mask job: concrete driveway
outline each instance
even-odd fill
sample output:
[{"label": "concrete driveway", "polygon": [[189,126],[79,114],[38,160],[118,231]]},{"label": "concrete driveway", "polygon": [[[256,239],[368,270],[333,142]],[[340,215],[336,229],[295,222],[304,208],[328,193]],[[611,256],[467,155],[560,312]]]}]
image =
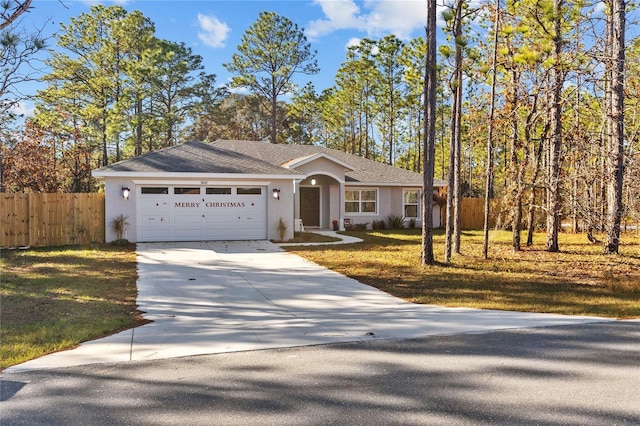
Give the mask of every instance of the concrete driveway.
[{"label": "concrete driveway", "polygon": [[462,333],[478,333],[504,329],[577,324],[610,321],[599,318],[439,307],[408,303],[282,250],[276,245],[265,241],[238,242],[138,243],[139,280],[138,285],[140,309],[152,323],[84,344],[73,350],[56,353],[10,368],[7,372],[24,371],[96,363],[169,358],[194,355],[344,342],[407,338]]}]

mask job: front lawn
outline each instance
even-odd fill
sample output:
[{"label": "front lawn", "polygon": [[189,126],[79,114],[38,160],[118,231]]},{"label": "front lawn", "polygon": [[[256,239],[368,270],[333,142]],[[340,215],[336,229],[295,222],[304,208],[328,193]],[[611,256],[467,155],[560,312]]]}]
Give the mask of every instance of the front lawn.
[{"label": "front lawn", "polygon": [[[452,265],[419,266],[420,230],[393,231],[349,232],[365,241],[356,244],[297,247],[287,247],[288,250],[355,279],[412,302],[450,306],[627,318],[640,317],[640,244],[635,234],[624,234],[620,256],[603,256],[601,246],[589,244],[584,235],[560,234],[560,254],[544,251],[544,234],[536,235],[536,245],[513,255],[510,246],[510,232],[491,232],[490,260],[482,260],[482,231],[465,231],[462,241],[462,256],[454,256]],[[104,245],[20,250],[2,250],[0,261],[0,369],[60,350],[69,349],[81,343],[144,323],[136,306],[136,273],[135,244],[123,246]],[[436,257],[441,260],[444,237],[440,232],[435,237]]]},{"label": "front lawn", "polygon": [[111,334],[117,331],[129,328],[143,321],[138,314],[136,306],[136,278],[135,244],[123,246],[100,245],[92,246],[30,249],[26,250],[2,250],[0,261],[1,276],[0,299],[0,369],[60,350],[72,348],[82,342]]},{"label": "front lawn", "polygon": [[[489,260],[482,259],[482,231],[464,231],[461,242],[462,255],[454,256],[451,265],[419,266],[421,240],[420,230],[353,232],[348,233],[363,239],[362,243],[338,246],[290,247],[286,249],[319,264],[389,293],[412,302],[448,306],[625,318],[640,317],[640,240],[635,233],[624,233],[619,256],[603,255],[601,246],[588,243],[586,235],[561,233],[559,242],[561,253],[550,253],[544,250],[545,234],[536,234],[533,246],[514,254],[511,249],[511,232],[491,231]],[[434,239],[437,260],[443,260],[444,234],[438,230]]]}]

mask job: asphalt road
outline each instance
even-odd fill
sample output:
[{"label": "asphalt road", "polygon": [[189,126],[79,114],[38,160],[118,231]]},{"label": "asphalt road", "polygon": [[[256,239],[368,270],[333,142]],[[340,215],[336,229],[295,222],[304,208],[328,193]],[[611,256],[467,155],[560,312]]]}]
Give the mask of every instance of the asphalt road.
[{"label": "asphalt road", "polygon": [[428,424],[466,425],[470,424],[617,425],[640,425],[640,320],[528,329],[405,340],[385,341],[245,352],[121,364],[102,364],[26,373],[3,374],[0,415],[1,425],[235,425],[310,425],[343,424],[355,425]]}]

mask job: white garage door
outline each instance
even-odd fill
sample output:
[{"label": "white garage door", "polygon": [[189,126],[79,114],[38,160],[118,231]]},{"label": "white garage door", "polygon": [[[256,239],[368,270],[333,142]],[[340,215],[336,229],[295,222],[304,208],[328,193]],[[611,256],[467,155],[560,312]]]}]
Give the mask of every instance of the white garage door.
[{"label": "white garage door", "polygon": [[159,241],[239,240],[256,240],[267,239],[266,218],[267,194],[266,187],[231,187],[161,186],[139,186],[138,197],[138,241],[146,242]]}]

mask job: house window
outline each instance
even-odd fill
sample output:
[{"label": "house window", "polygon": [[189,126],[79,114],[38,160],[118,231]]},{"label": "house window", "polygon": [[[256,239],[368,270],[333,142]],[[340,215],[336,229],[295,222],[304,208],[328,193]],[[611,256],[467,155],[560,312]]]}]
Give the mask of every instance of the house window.
[{"label": "house window", "polygon": [[377,214],[377,190],[373,189],[361,190],[345,190],[345,213],[363,213]]},{"label": "house window", "polygon": [[174,190],[174,194],[179,195],[199,195],[200,193],[200,188],[198,187],[175,187]]},{"label": "house window", "polygon": [[405,218],[419,218],[419,190],[405,190],[403,194],[403,209]]}]

